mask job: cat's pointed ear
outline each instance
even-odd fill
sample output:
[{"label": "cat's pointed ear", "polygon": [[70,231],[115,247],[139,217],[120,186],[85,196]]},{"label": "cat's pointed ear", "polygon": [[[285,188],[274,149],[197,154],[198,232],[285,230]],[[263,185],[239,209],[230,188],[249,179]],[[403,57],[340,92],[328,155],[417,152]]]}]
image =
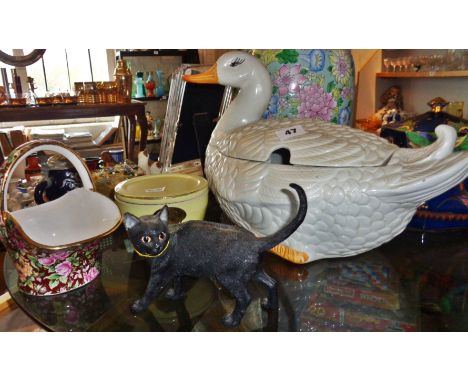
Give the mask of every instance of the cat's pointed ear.
[{"label": "cat's pointed ear", "polygon": [[124,225],[127,231],[131,229],[137,224],[138,224],[139,220],[137,217],[129,213],[124,213],[123,219]]},{"label": "cat's pointed ear", "polygon": [[156,212],[155,213],[154,215],[158,217],[163,223],[167,225],[168,223],[168,213],[169,213],[167,204],[166,206],[165,204],[164,207]]}]

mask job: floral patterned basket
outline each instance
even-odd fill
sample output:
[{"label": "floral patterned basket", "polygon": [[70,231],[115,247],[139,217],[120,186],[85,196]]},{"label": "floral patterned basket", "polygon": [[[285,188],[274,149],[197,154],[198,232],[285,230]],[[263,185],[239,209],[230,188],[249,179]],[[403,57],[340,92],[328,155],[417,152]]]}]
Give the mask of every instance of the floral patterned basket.
[{"label": "floral patterned basket", "polygon": [[[3,179],[0,190],[1,200],[0,237],[15,264],[18,275],[18,286],[21,291],[31,295],[50,295],[62,293],[78,288],[92,281],[99,275],[100,263],[98,259],[100,241],[116,229],[121,224],[121,214],[114,202],[105,196],[96,192],[89,171],[79,156],[60,142],[49,140],[40,140],[25,143],[12,152],[2,166]],[[8,187],[14,172],[22,160],[39,151],[53,151],[65,156],[77,170],[82,181],[83,187],[71,191],[51,202],[12,212],[8,211],[7,200]]]}]

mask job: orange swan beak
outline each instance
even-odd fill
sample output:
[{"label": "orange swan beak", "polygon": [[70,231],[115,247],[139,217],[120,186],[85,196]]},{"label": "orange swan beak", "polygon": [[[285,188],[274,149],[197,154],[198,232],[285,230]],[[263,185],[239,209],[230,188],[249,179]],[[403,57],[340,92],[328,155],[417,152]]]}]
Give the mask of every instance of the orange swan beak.
[{"label": "orange swan beak", "polygon": [[217,67],[215,63],[214,65],[204,72],[199,74],[189,75],[183,75],[182,78],[184,81],[192,83],[209,84],[218,84],[218,80]]}]

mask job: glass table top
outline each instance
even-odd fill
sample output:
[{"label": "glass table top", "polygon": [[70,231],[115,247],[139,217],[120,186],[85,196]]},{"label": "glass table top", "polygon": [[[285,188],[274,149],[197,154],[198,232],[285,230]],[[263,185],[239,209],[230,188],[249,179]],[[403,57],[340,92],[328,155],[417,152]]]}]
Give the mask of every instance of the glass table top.
[{"label": "glass table top", "polygon": [[263,268],[278,281],[279,308],[268,311],[262,310],[261,301],[267,294],[261,285],[251,283],[252,301],[244,318],[237,328],[226,328],[221,322],[222,317],[234,307],[233,299],[207,279],[190,280],[187,296],[184,300],[172,301],[163,297],[157,298],[146,312],[134,316],[129,309],[130,304],[143,294],[149,275],[149,265],[146,260],[126,249],[124,229],[119,229],[112,237],[111,246],[102,251],[102,273],[94,281],[76,290],[59,295],[43,297],[30,296],[20,292],[16,285],[17,273],[11,260],[7,255],[4,266],[5,281],[12,298],[24,311],[45,328],[52,331],[463,331],[468,330],[468,235],[464,232],[438,233],[422,233],[407,230],[389,242],[374,250],[349,258],[322,260],[303,265],[289,263],[271,254],[264,257]]}]

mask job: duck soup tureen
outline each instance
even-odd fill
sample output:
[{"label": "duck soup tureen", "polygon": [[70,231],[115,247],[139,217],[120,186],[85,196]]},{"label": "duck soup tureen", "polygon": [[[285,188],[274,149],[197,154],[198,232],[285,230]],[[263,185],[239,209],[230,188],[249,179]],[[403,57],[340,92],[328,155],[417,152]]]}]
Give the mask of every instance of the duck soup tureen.
[{"label": "duck soup tureen", "polygon": [[197,83],[217,83],[239,88],[239,93],[219,121],[212,135],[207,149],[205,171],[211,188],[224,211],[233,221],[260,236],[269,235],[284,226],[295,214],[298,202],[293,194],[286,191],[290,182],[298,183],[305,189],[308,199],[308,213],[304,222],[294,234],[273,250],[277,255],[297,263],[305,263],[324,258],[351,256],[370,250],[388,241],[405,229],[420,204],[461,182],[468,174],[468,152],[452,153],[457,136],[453,128],[443,124],[436,128],[437,140],[432,145],[419,149],[400,148],[375,135],[353,128],[313,119],[260,119],[271,98],[271,80],[263,64],[254,57],[244,52],[225,53],[210,70],[201,74],[184,76],[185,81]]}]

